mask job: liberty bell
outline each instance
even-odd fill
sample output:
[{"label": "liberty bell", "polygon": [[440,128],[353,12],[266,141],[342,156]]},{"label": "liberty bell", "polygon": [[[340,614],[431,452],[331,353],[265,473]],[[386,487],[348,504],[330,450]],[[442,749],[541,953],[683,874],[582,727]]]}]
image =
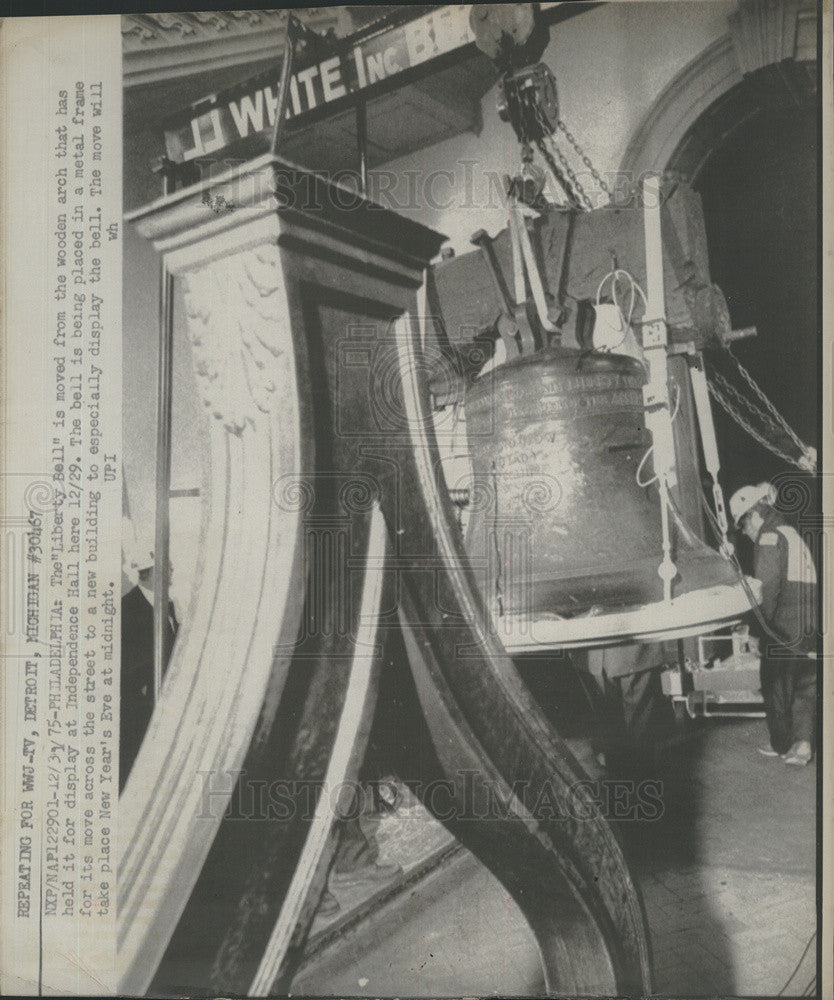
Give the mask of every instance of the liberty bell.
[{"label": "liberty bell", "polygon": [[[698,432],[716,492],[717,456],[709,404],[689,365],[698,365],[698,348],[720,334],[728,318],[721,293],[709,280],[700,199],[687,185],[680,184],[644,202],[644,212],[609,207],[578,213],[540,205],[523,219],[518,201],[510,198],[510,225],[492,240],[481,230],[471,238],[480,250],[439,264],[433,271],[434,291],[448,335],[473,329],[496,332],[494,357],[465,380],[464,403],[470,487],[464,540],[487,607],[504,623],[553,620],[544,644],[586,645],[632,638],[695,634],[750,609],[751,582],[741,582],[736,564],[705,544]],[[691,350],[669,350],[668,331]],[[581,307],[594,317],[593,335],[589,337]],[[638,295],[642,296],[642,321],[632,322]],[[509,649],[536,648],[535,640],[519,646],[505,636]],[[665,316],[659,325],[645,322],[652,297],[652,317]]]},{"label": "liberty bell", "polygon": [[[663,559],[660,494],[651,481],[651,436],[646,428],[642,389],[646,379],[644,366],[634,357],[557,347],[515,359],[476,381],[466,396],[466,422],[473,476],[466,545],[474,564],[485,570],[486,596],[502,615],[551,615],[567,618],[596,614],[663,601],[664,593],[659,567]],[[672,597],[737,582],[734,568],[696,535],[679,512],[673,510],[672,557],[677,572],[672,580]]]}]

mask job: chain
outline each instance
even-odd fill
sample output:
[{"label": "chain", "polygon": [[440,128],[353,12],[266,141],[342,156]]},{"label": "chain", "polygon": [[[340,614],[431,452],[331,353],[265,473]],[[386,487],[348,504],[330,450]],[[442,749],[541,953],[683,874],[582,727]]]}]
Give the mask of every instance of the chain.
[{"label": "chain", "polygon": [[806,453],[807,448],[765,395],[747,370],[728,348],[727,352],[737,366],[742,377],[749,386],[763,403],[776,422],[789,437],[801,452]]},{"label": "chain", "polygon": [[[537,147],[546,161],[557,180],[564,190],[571,204],[578,207],[582,202],[589,211],[592,207],[591,202],[566,159],[553,141],[550,132],[550,126],[538,105],[534,105],[534,111],[542,136],[536,143]],[[544,137],[549,138],[563,169],[558,166],[544,142]]]},{"label": "chain", "polygon": [[[787,463],[807,471],[807,464],[802,460],[790,455],[782,450],[770,440],[763,436],[739,411],[725,396],[712,378],[708,378],[708,386],[710,394],[728,414],[737,423],[755,440],[765,448]],[[738,395],[721,376],[717,376],[734,394]],[[807,451],[803,445],[802,450],[804,457]]]},{"label": "chain", "polygon": [[[576,204],[581,203],[586,210],[592,211],[594,206],[588,194],[552,134],[550,125],[538,105],[533,105],[534,112],[543,137],[537,141],[537,146],[559,182],[565,190],[571,200]],[[607,184],[561,119],[557,123],[557,127],[563,131],[568,141],[589,171],[596,182],[611,201],[611,191]],[[545,140],[549,140],[549,145],[561,164],[561,170],[556,164],[550,151],[545,144]],[[565,180],[566,176],[569,184]]]},{"label": "chain", "polygon": [[[548,136],[551,148],[558,158],[562,166],[570,181],[572,186],[585,208],[590,211],[594,208],[590,198],[564,155],[554,140],[552,136]],[[539,147],[546,156],[544,144],[540,142]]]},{"label": "chain", "polygon": [[769,416],[731,384],[721,373],[712,371],[710,376],[723,393],[748,412],[750,416],[757,419],[767,427],[772,432],[781,430],[780,425],[771,420]]},{"label": "chain", "polygon": [[722,339],[718,338],[719,345],[735,365],[740,375],[756,396],[764,405],[778,427],[782,429],[804,455],[808,455],[809,450],[788,424],[755,381],[749,372],[733,353],[729,346]]},{"label": "chain", "polygon": [[589,158],[565,124],[561,117],[557,123],[557,128],[561,129],[565,135],[568,141],[591,174],[598,185],[608,196],[610,201],[612,195],[611,190],[601,175],[594,166]]},{"label": "chain", "polygon": [[[576,194],[573,199],[578,203],[579,199],[588,211],[593,210],[593,204],[566,158],[550,133],[550,125],[537,105],[536,110],[537,119],[544,137],[550,141],[550,146],[555,153]],[[539,144],[539,148],[543,155],[547,158],[546,148],[541,140]]]},{"label": "chain", "polygon": [[[726,352],[735,363],[745,381],[767,408],[766,413],[753,402],[744,396],[720,373],[713,371],[711,376],[721,389],[762,423],[772,433],[784,432],[803,456],[800,468],[816,470],[816,456],[814,450],[807,447],[796,434],[754,381],[752,377],[729,349],[725,347]],[[797,460],[790,459],[795,465]]]},{"label": "chain", "polygon": [[[548,164],[551,170],[558,182],[565,192],[569,202],[573,206],[579,206],[580,202],[569,180],[560,168],[542,140],[537,140],[537,147]],[[588,202],[587,197],[584,201]]]},{"label": "chain", "polygon": [[737,424],[741,427],[755,440],[765,448],[791,465],[799,465],[796,459],[784,452],[757,431],[735,408],[723,395],[712,382],[708,382],[710,394]]}]

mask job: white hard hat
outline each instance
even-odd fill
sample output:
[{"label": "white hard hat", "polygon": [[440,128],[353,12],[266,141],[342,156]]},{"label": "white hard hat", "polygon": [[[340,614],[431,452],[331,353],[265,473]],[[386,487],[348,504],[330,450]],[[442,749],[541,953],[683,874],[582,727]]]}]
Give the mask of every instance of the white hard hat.
[{"label": "white hard hat", "polygon": [[154,567],[155,562],[152,544],[148,538],[139,538],[135,540],[127,539],[123,540],[124,558],[125,564],[129,571],[136,572]]},{"label": "white hard hat", "polygon": [[734,493],[729,502],[731,516],[736,527],[739,527],[740,520],[762,500],[772,504],[773,498],[773,491],[770,483],[765,482],[754,485],[748,485],[741,488]]}]

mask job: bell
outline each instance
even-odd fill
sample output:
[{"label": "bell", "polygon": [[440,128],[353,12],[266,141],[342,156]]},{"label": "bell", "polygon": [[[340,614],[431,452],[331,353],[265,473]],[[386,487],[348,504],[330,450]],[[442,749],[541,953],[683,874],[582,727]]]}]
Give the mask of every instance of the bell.
[{"label": "bell", "polygon": [[[587,621],[570,630],[574,637],[612,636],[612,628],[601,628],[595,618],[664,602],[664,587],[659,568],[664,558],[660,493],[651,481],[651,436],[645,425],[642,389],[646,379],[643,365],[634,357],[557,347],[516,359],[478,379],[467,392],[465,404],[467,433],[473,473],[466,547],[488,602],[500,616],[571,619],[588,615]],[[671,511],[671,556],[677,571],[672,583],[672,602],[700,591],[735,596],[717,610],[698,611],[695,599],[688,601],[688,618],[724,617],[730,608],[736,615],[749,608],[732,565],[700,540],[677,511]],[[629,625],[617,625],[613,631],[641,631]],[[667,614],[662,621],[681,625]]]}]

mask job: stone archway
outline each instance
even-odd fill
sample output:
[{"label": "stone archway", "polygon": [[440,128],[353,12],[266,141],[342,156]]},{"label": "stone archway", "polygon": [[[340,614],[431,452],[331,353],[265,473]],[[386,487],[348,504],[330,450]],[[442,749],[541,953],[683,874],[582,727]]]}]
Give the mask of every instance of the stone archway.
[{"label": "stone archway", "polygon": [[765,106],[804,102],[816,91],[818,18],[815,4],[799,0],[740,0],[737,10],[728,19],[728,33],[710,45],[667,85],[635,132],[620,163],[621,173],[636,182],[646,172],[678,171],[694,178],[712,151],[720,147],[731,133]]}]

